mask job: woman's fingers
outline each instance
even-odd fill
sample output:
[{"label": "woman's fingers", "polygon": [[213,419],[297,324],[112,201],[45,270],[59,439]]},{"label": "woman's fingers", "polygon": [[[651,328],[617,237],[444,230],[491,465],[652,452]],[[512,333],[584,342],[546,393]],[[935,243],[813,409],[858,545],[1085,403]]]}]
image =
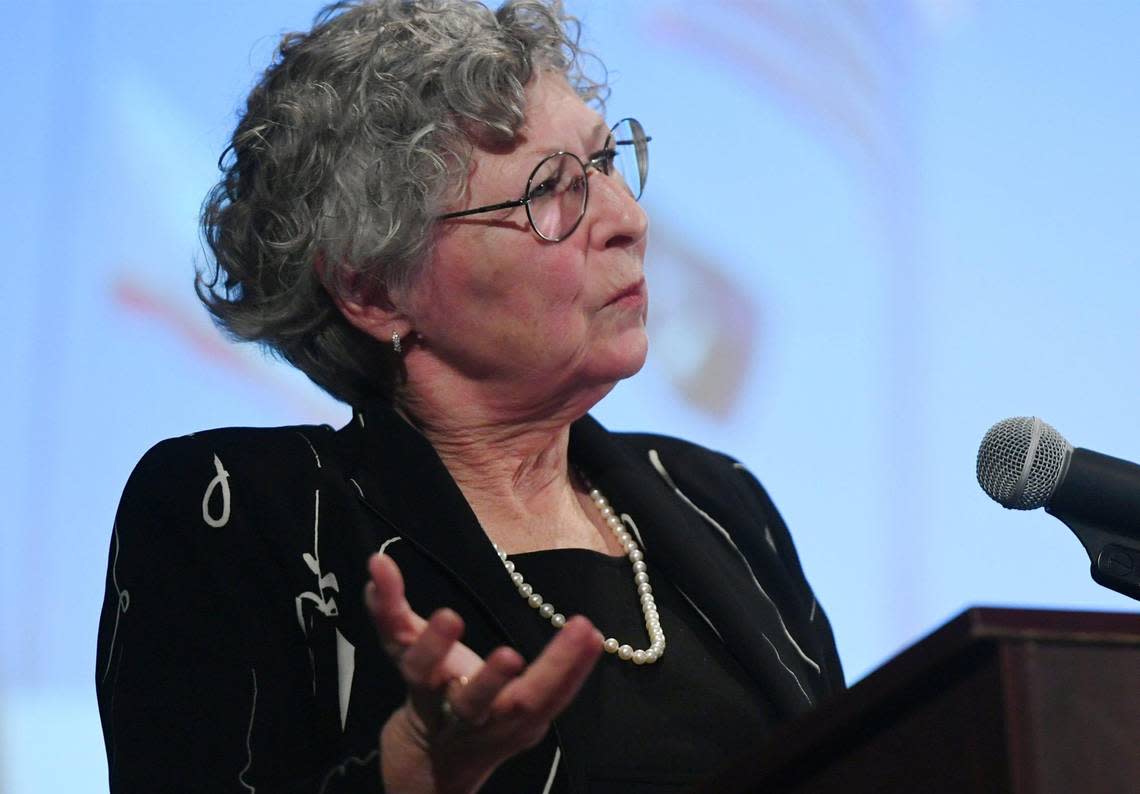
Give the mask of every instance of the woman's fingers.
[{"label": "woman's fingers", "polygon": [[500,762],[540,740],[551,723],[573,700],[602,652],[602,637],[587,619],[577,616],[566,623],[529,667],[516,651],[502,646],[483,660],[459,640],[464,630],[462,618],[451,609],[440,609],[426,621],[412,610],[406,598],[402,576],[397,565],[385,555],[374,555],[368,562],[372,579],[365,594],[384,646],[396,662],[408,688],[407,728],[415,746],[432,747],[431,754],[442,753],[451,774],[484,776]]},{"label": "woman's fingers", "polygon": [[405,597],[403,579],[398,567],[391,558],[383,554],[374,554],[367,562],[372,581],[365,587],[365,600],[374,618],[383,646],[396,659],[414,642],[426,625],[426,621],[412,610]]},{"label": "woman's fingers", "polygon": [[[365,586],[365,601],[376,625],[382,644],[387,652],[401,667],[401,672],[408,675],[403,665],[404,656],[419,642],[430,623],[412,610],[405,596],[402,574],[394,561],[386,555],[375,554],[367,561],[372,580]],[[471,676],[483,661],[462,643],[455,642],[458,634],[450,642],[444,658],[442,680],[464,675]],[[440,642],[438,631],[453,620],[458,621],[458,633],[462,633],[462,620],[453,612],[447,610],[448,615],[425,640],[429,643]],[[418,682],[409,681],[410,686]]]},{"label": "woman's fingers", "polygon": [[511,648],[501,647],[491,653],[478,673],[464,684],[457,687],[452,685],[446,694],[455,715],[463,721],[473,726],[480,726],[487,722],[491,715],[492,703],[503,688],[520,674],[525,667],[525,662],[521,656]]},{"label": "woman's fingers", "polygon": [[433,614],[415,641],[400,657],[399,664],[405,680],[412,686],[435,689],[440,687],[452,677],[443,668],[442,662],[463,632],[463,621],[453,610],[442,609]]},{"label": "woman's fingers", "polygon": [[537,658],[519,677],[503,689],[503,706],[509,711],[517,711],[538,720],[550,721],[569,705],[590,673],[602,652],[602,636],[585,617],[577,616],[568,621]]}]

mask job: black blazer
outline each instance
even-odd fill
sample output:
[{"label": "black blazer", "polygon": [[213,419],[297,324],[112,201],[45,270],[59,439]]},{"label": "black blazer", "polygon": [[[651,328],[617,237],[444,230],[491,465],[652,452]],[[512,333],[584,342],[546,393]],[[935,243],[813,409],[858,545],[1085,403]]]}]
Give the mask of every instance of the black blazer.
[{"label": "black blazer", "polygon": [[[457,610],[467,625],[464,641],[481,654],[507,643],[532,660],[555,631],[520,599],[464,497],[426,440],[383,403],[360,410],[340,432],[326,426],[214,430],[161,442],[143,457],[127,484],[114,526],[98,646],[96,679],[112,791],[379,792],[377,730],[405,697],[400,677],[381,649],[361,600],[368,556],[381,548],[401,566],[411,606],[424,616],[444,605]],[[636,519],[651,570],[668,576],[699,611],[784,719],[804,711],[844,685],[831,630],[803,575],[788,531],[760,483],[731,458],[670,437],[610,433],[588,416],[572,426],[569,455],[619,508]],[[496,771],[485,791],[580,791],[584,783],[584,760],[567,751],[557,720],[546,740]]]}]

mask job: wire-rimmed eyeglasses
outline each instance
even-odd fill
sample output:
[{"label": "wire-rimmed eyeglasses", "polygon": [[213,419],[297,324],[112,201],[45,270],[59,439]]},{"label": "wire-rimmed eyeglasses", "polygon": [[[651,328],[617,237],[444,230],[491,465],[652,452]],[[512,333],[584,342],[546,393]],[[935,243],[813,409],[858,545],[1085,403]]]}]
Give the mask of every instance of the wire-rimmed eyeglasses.
[{"label": "wire-rimmed eyeglasses", "polygon": [[635,200],[639,200],[647,180],[648,168],[648,143],[651,139],[636,119],[624,118],[612,127],[603,149],[588,156],[585,162],[575,154],[563,151],[556,152],[542,159],[529,176],[523,196],[517,199],[439,215],[437,221],[520,206],[525,206],[530,225],[538,236],[550,242],[560,242],[575,231],[585,214],[589,192],[588,169],[594,168],[606,175],[619,175]]}]

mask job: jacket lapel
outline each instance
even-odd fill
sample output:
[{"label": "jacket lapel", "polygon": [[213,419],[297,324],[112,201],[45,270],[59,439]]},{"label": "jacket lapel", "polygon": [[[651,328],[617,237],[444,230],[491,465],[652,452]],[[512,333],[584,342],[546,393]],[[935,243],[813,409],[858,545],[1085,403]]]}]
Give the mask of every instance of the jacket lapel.
[{"label": "jacket lapel", "polygon": [[[782,714],[789,716],[807,710],[815,700],[813,672],[801,663],[772,604],[760,596],[741,557],[691,508],[683,503],[644,458],[588,416],[573,424],[570,439],[570,461],[583,469],[601,490],[612,497],[617,511],[631,515],[643,540],[649,570],[660,569],[687,597],[720,636],[729,650]],[[537,618],[516,591],[466,499],[427,440],[385,404],[373,404],[357,414],[351,425],[340,432],[351,458],[350,471],[359,488],[361,499],[387,528],[378,537],[401,536],[446,571],[457,587],[465,591],[486,617],[527,660],[535,658],[552,636],[549,624]]]},{"label": "jacket lapel", "polygon": [[[341,431],[351,447],[351,476],[359,487],[360,498],[387,528],[382,537],[400,536],[441,567],[483,612],[487,620],[501,632],[505,641],[529,659],[535,658],[550,638],[551,627],[537,618],[518,594],[470,506],[427,439],[386,404],[379,403],[357,412],[350,426]],[[369,547],[376,549],[380,544],[374,538]]]},{"label": "jacket lapel", "polygon": [[612,497],[616,511],[629,514],[644,540],[646,560],[650,570],[659,569],[682,591],[723,640],[727,649],[786,717],[806,711],[815,702],[815,672],[803,664],[782,626],[782,621],[773,604],[761,596],[742,557],[695,510],[681,500],[645,459],[629,445],[623,444],[589,416],[575,424],[571,436],[571,460],[582,466],[605,494]]}]

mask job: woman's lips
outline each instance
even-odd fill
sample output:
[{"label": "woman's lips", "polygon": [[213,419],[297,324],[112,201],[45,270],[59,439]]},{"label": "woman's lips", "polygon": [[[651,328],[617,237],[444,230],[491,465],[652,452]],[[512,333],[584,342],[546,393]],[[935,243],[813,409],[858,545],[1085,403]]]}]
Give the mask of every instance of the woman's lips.
[{"label": "woman's lips", "polygon": [[645,296],[645,281],[643,277],[637,281],[613,296],[607,305],[611,305],[619,303],[639,303],[644,302]]}]

